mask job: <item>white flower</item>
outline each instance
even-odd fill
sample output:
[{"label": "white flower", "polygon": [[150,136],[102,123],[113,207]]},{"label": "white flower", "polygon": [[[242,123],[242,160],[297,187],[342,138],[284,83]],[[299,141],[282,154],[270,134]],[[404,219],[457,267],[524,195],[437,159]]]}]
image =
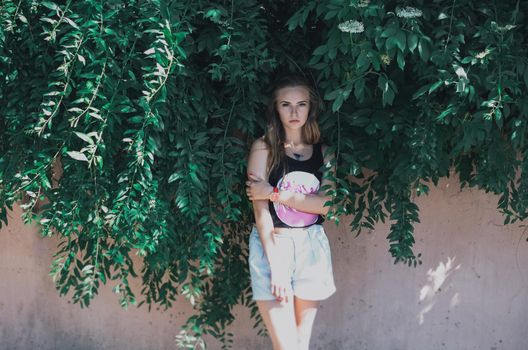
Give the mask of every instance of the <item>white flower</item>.
[{"label": "white flower", "polygon": [[366,7],[370,4],[370,0],[359,0],[357,6],[358,7]]},{"label": "white flower", "polygon": [[475,57],[479,59],[483,59],[486,56],[491,52],[489,49],[486,49],[486,50],[479,53],[475,56]]},{"label": "white flower", "polygon": [[396,13],[397,17],[404,18],[414,18],[421,17],[423,13],[422,12],[421,10],[413,7],[408,6],[403,8],[398,8],[396,9]]},{"label": "white flower", "polygon": [[381,56],[380,54],[380,58],[383,64],[388,65],[389,65],[391,61],[390,57],[386,54],[382,54]]},{"label": "white flower", "polygon": [[507,24],[509,25],[502,26],[498,26],[497,28],[500,32],[504,32],[503,33],[512,29],[516,27],[516,25]]},{"label": "white flower", "polygon": [[350,20],[339,24],[338,27],[342,32],[353,33],[360,33],[364,32],[364,27],[363,23],[360,22],[355,20]]}]

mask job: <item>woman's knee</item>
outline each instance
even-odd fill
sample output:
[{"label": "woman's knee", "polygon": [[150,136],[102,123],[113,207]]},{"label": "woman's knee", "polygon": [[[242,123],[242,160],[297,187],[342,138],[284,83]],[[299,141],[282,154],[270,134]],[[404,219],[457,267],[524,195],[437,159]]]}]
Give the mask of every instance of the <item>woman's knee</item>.
[{"label": "woman's knee", "polygon": [[272,341],[275,350],[297,350],[297,346],[298,338],[294,312],[293,301],[283,305],[276,301],[258,301],[257,303],[267,329]]}]

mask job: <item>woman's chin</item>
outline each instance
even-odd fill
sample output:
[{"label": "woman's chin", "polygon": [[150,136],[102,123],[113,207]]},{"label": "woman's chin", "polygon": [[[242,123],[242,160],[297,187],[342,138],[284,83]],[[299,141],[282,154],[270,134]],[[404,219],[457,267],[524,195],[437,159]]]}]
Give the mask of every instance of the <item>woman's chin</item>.
[{"label": "woman's chin", "polygon": [[285,129],[295,130],[300,129],[304,126],[304,124],[299,122],[297,123],[286,123],[288,124],[284,125]]}]

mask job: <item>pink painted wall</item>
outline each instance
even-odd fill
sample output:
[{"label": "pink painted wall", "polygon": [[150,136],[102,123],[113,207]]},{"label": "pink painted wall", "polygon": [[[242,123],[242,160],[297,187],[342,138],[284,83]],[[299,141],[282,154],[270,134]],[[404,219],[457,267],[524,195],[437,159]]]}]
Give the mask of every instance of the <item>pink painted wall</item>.
[{"label": "pink painted wall", "polygon": [[[387,252],[388,246],[386,239],[389,227],[380,225],[373,232],[356,237],[347,231],[346,221],[338,227],[331,223],[325,224],[332,247],[337,293],[322,305],[316,320],[311,349],[397,350],[446,349],[527,350],[528,346],[528,252],[527,234],[520,224],[502,226],[503,219],[496,209],[497,197],[475,190],[460,191],[456,179],[444,179],[437,188],[432,188],[429,196],[415,198],[421,210],[421,223],[416,228],[416,251],[423,254],[423,264],[415,269],[393,264]],[[192,309],[184,300],[168,311],[153,310],[149,313],[146,308],[122,310],[110,286],[104,287],[88,309],[81,309],[66,298],[59,298],[48,273],[56,241],[40,238],[35,227],[21,225],[20,210],[16,209],[11,215],[10,225],[0,231],[0,349],[176,349],[174,337]],[[238,318],[228,330],[235,333],[234,349],[271,349],[270,341],[256,335],[246,309],[239,307],[236,311]],[[209,349],[220,349],[219,343],[210,339]]]}]

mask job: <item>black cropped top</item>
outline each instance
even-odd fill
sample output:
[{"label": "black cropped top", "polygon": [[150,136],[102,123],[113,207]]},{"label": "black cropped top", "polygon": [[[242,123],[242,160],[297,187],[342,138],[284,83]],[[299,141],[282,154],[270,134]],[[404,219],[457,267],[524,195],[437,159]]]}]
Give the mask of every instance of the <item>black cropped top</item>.
[{"label": "black cropped top", "polygon": [[[274,169],[269,176],[269,181],[270,185],[275,186],[281,191],[291,191],[308,194],[317,193],[320,187],[322,179],[322,174],[321,169],[324,163],[321,144],[313,144],[312,156],[306,160],[297,160],[286,156],[286,173],[283,166],[281,165]],[[274,227],[284,227],[288,228],[295,227],[307,227],[316,224],[320,224],[325,220],[321,215],[302,212],[280,203],[269,201],[269,208],[273,221]]]}]

